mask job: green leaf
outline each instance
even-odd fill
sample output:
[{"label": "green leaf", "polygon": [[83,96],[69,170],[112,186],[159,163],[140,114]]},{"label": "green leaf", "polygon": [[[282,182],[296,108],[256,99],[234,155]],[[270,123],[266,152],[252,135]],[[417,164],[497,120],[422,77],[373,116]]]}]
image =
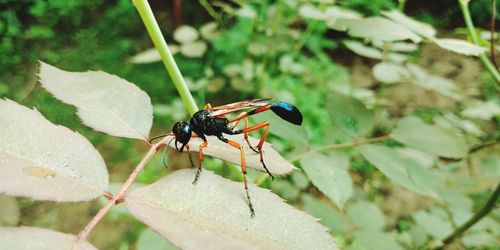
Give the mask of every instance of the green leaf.
[{"label": "green leaf", "polygon": [[479,159],[479,165],[485,175],[492,178],[496,178],[500,179],[500,157],[497,153],[497,155],[491,154],[493,155],[488,155],[484,156]]},{"label": "green leaf", "polygon": [[174,244],[170,242],[159,234],[149,228],[146,228],[140,235],[138,241],[137,239],[136,248],[138,250],[174,250],[178,249]]},{"label": "green leaf", "polygon": [[352,136],[357,137],[365,136],[367,134],[371,131],[374,124],[374,113],[370,110],[360,101],[352,97],[333,92],[328,94],[328,99],[326,104],[327,112],[335,125],[341,128]]},{"label": "green leaf", "polygon": [[377,205],[373,203],[367,201],[361,200],[349,206],[347,210],[347,215],[350,219],[357,227],[372,230],[383,229],[385,225],[385,219],[383,214]]},{"label": "green leaf", "polygon": [[500,247],[500,241],[498,237],[498,233],[497,231],[495,236],[493,232],[493,234],[485,231],[482,231],[478,232],[474,232],[470,234],[466,235],[462,238],[462,242],[464,246],[470,249],[493,249],[498,248],[499,245]]},{"label": "green leaf", "polygon": [[296,187],[303,190],[307,188],[309,186],[310,182],[306,175],[301,171],[293,171],[291,175],[291,178]]},{"label": "green leaf", "polygon": [[256,115],[252,118],[256,123],[266,121],[270,121],[269,132],[289,141],[294,142],[301,144],[308,144],[307,132],[303,126],[298,126],[290,123],[280,118],[272,112],[265,112]]},{"label": "green leaf", "polygon": [[300,190],[289,182],[289,181],[282,179],[277,179],[271,183],[271,187],[273,191],[274,192],[284,199],[288,201],[295,201],[299,198],[300,194]]},{"label": "green leaf", "polygon": [[354,237],[355,235],[355,241],[359,241],[362,245],[366,247],[366,249],[375,250],[381,249],[388,250],[401,250],[403,249],[396,240],[393,235],[380,231],[369,229],[364,229],[355,232]]},{"label": "green leaf", "polygon": [[419,193],[419,194],[437,197],[436,193],[433,190],[436,182],[431,173],[412,159],[407,158],[395,149],[384,146],[370,144],[361,146],[360,149],[361,154],[372,164],[386,176],[393,181],[402,186],[412,191]]},{"label": "green leaf", "polygon": [[320,219],[320,223],[330,228],[334,234],[343,234],[349,228],[349,223],[345,217],[336,209],[332,206],[323,202],[312,196],[306,193],[307,194],[302,195],[302,202],[306,211],[310,214]]},{"label": "green leaf", "polygon": [[4,195],[0,195],[0,226],[17,226],[20,220],[20,211],[16,198],[9,196]]},{"label": "green leaf", "polygon": [[338,207],[342,209],[344,204],[352,195],[353,189],[352,180],[347,170],[349,165],[349,159],[347,155],[343,153],[339,153],[335,152],[328,156],[316,153],[311,153],[304,156],[301,160],[302,168],[314,185],[337,205]]},{"label": "green leaf", "polygon": [[468,151],[467,146],[462,138],[450,130],[432,125],[428,125],[418,118],[409,116],[398,121],[396,128],[390,135],[390,137],[404,144],[421,150],[428,153],[444,157],[453,158],[462,158],[468,155]]},{"label": "green leaf", "polygon": [[428,234],[437,239],[442,239],[447,236],[452,232],[452,228],[449,222],[438,216],[434,214],[431,214],[425,211],[419,211],[413,215],[414,220],[415,220],[417,225],[422,227]]}]

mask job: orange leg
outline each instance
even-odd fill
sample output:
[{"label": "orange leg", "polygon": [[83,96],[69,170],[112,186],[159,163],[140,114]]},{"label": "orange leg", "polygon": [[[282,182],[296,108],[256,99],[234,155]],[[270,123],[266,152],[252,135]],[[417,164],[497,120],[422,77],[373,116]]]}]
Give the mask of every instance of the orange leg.
[{"label": "orange leg", "polygon": [[[231,127],[234,129],[243,118],[244,121],[244,130],[248,128],[248,123],[247,112],[243,112],[239,114],[237,118],[235,118],[233,123]],[[256,150],[255,147],[253,147],[249,141],[248,136],[248,132],[245,132],[244,134],[244,138],[246,141],[250,149],[257,153],[260,152]],[[238,118],[238,117],[242,117],[242,118]]]},{"label": "orange leg", "polygon": [[208,104],[205,104],[204,109],[209,110],[213,109],[212,108],[211,104],[210,103],[206,103]]},{"label": "orange leg", "polygon": [[251,201],[248,189],[247,179],[246,166],[245,157],[244,153],[243,148],[240,144],[234,141],[228,140],[227,143],[232,146],[240,150],[241,160],[241,166],[242,172],[244,179],[244,185],[247,198],[248,202],[249,210],[250,208],[251,217],[253,218],[255,215],[254,209],[252,204]]},{"label": "orange leg", "polygon": [[202,167],[203,154],[202,151],[204,147],[205,149],[208,145],[208,143],[206,140],[199,145],[198,160],[198,169],[195,178],[193,182],[195,185],[198,180],[201,173]]},{"label": "orange leg", "polygon": [[274,180],[274,177],[270,172],[264,162],[263,157],[262,148],[268,133],[269,129],[269,122],[263,122],[261,123],[256,125],[248,128],[243,129],[241,132],[245,134],[249,133],[249,132],[257,130],[265,127],[265,129],[257,147],[258,151],[260,155],[260,161],[262,164],[267,173],[271,176],[272,180]]}]

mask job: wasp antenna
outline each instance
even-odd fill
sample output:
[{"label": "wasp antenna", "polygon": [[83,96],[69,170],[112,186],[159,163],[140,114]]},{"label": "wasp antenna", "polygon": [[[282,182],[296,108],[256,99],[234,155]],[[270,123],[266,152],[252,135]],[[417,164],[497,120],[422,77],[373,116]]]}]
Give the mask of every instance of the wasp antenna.
[{"label": "wasp antenna", "polygon": [[162,162],[164,167],[167,168],[169,167],[167,167],[166,156],[166,152],[167,146],[163,149],[162,154]]},{"label": "wasp antenna", "polygon": [[[167,168],[166,157],[166,151],[170,144],[175,138],[175,137],[171,139],[166,145],[162,151],[162,162],[164,167]],[[169,135],[168,133],[167,135]]]},{"label": "wasp antenna", "polygon": [[160,138],[165,137],[169,135],[171,135],[171,133],[167,133],[169,134],[164,134],[156,136],[148,140],[150,144],[151,142],[152,144],[152,140],[153,141]]},{"label": "wasp antenna", "polygon": [[193,161],[191,154],[190,149],[188,145],[186,145],[186,147],[189,158],[191,165],[193,168],[195,167]]}]

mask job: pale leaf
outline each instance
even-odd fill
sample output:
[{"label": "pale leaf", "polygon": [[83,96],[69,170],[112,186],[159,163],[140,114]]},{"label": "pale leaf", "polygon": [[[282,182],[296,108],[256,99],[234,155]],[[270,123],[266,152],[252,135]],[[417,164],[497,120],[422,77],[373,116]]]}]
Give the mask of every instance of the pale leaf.
[{"label": "pale leaf", "polygon": [[407,68],[408,72],[413,76],[411,80],[412,83],[426,89],[438,92],[438,93],[456,100],[459,100],[463,98],[461,91],[453,81],[447,78],[439,76],[429,74],[428,72],[418,65],[412,63],[408,63]]},{"label": "pale leaf", "polygon": [[103,194],[108,189],[108,173],[103,159],[94,147],[82,136],[62,126],[55,125],[46,120],[38,111],[29,109],[9,100],[0,100],[0,163],[0,192],[10,195],[30,197],[34,199],[60,201],[79,201],[90,200]]},{"label": "pale leaf", "polygon": [[373,46],[374,46],[382,50],[385,49],[396,52],[411,52],[415,51],[419,48],[417,44],[412,43],[408,42],[385,42],[377,40],[373,40],[375,41],[372,41]]},{"label": "pale leaf", "polygon": [[349,163],[349,159],[347,155],[343,153],[332,153],[328,156],[316,153],[311,153],[304,156],[301,160],[302,168],[314,185],[329,198],[341,209],[342,209],[344,205],[353,194],[353,185],[351,177],[348,172]]},{"label": "pale leaf", "polygon": [[218,35],[217,28],[217,23],[213,22],[208,22],[200,27],[200,33],[203,38],[208,40],[213,38],[217,36],[215,35]]},{"label": "pale leaf", "polygon": [[189,43],[193,42],[199,38],[199,36],[198,31],[194,28],[188,25],[182,25],[175,30],[173,34],[173,39],[182,44],[185,43]]},{"label": "pale leaf", "polygon": [[478,56],[486,51],[484,48],[473,44],[466,41],[457,39],[445,38],[437,39],[437,38],[433,40],[439,47],[461,54],[466,55]]},{"label": "pale leaf", "polygon": [[152,106],[149,96],[135,85],[114,75],[99,71],[77,72],[72,72],[64,71],[45,63],[40,62],[40,71],[39,75],[42,86],[63,102],[76,106],[78,111],[78,115],[86,125],[94,129],[114,136],[141,139],[146,141],[152,124]]},{"label": "pale leaf", "polygon": [[408,39],[418,44],[422,39],[422,38],[406,28],[392,21],[382,17],[370,17],[365,19],[351,20],[347,21],[346,24],[349,35],[356,37],[366,38],[374,40],[387,41],[395,41],[406,40]]},{"label": "pale leaf", "polygon": [[[203,149],[203,155],[207,155],[215,157],[234,164],[241,165],[241,161],[239,149],[221,141],[216,136],[207,136],[208,143],[208,147]],[[294,165],[284,159],[277,151],[272,148],[270,144],[265,142],[262,149],[264,161],[269,171],[274,175],[284,175],[296,169]],[[248,147],[248,145],[242,135],[225,135],[225,138],[232,140],[242,145],[245,155],[246,166],[257,170],[265,172],[265,170],[260,161],[260,154],[255,152]],[[199,152],[199,145],[204,141],[199,138],[192,138],[188,144],[191,151]],[[259,144],[259,140],[251,137],[248,138],[253,147]],[[170,147],[175,148],[174,142],[171,142]],[[167,140],[170,141],[174,137],[171,137]]]},{"label": "pale leaf", "polygon": [[[144,64],[161,61],[161,56],[157,49],[155,48],[151,48],[146,50],[145,50],[131,57],[129,60],[131,63],[140,64]],[[179,52],[180,48],[176,45],[169,45],[168,47],[172,54],[175,54]]]},{"label": "pale leaf", "polygon": [[484,102],[477,101],[472,104],[472,105],[461,112],[462,115],[466,117],[476,119],[489,120],[496,116],[500,116],[500,105],[498,104],[494,101],[490,101]]},{"label": "pale leaf", "polygon": [[77,239],[76,235],[68,234],[41,228],[25,227],[0,227],[0,249],[11,250],[51,250],[55,249],[68,250],[98,250],[95,247],[86,241],[77,243],[76,239]]},{"label": "pale leaf", "polygon": [[389,18],[393,21],[403,26],[419,35],[423,36],[424,37],[434,37],[436,33],[436,31],[431,25],[424,23],[418,21],[412,18],[407,16],[403,13],[397,10],[392,10],[388,11],[382,11],[381,13],[385,16]]},{"label": "pale leaf", "polygon": [[125,198],[126,207],[132,214],[168,239],[182,249],[337,249],[336,243],[323,226],[319,224],[315,218],[287,204],[269,190],[250,185],[249,190],[256,213],[255,217],[251,219],[242,182],[234,182],[216,175],[209,171],[204,171],[196,185],[191,184],[195,175],[195,170],[179,170],[149,186],[137,189],[129,193]]},{"label": "pale leaf", "polygon": [[185,43],[180,46],[180,53],[185,56],[191,58],[198,58],[203,56],[207,49],[207,46],[205,42],[201,41],[197,41],[195,42],[189,43]]},{"label": "pale leaf", "polygon": [[311,4],[304,4],[299,7],[298,12],[300,16],[307,19],[320,20],[324,20],[328,17],[327,16],[324,10],[320,10],[320,9]]},{"label": "pale leaf", "polygon": [[391,84],[397,83],[407,79],[410,77],[410,73],[403,67],[399,65],[395,64],[382,62],[375,65],[372,70],[373,70],[373,76],[378,80],[384,83]]},{"label": "pale leaf", "polygon": [[[352,40],[346,40],[342,43],[350,50],[359,55],[370,58],[375,59],[384,60],[384,56],[381,50],[378,49],[373,47],[368,46],[360,42]],[[403,54],[390,52],[385,55],[385,56],[387,60],[392,62],[399,63],[403,62],[407,60],[407,56]]]},{"label": "pale leaf", "polygon": [[383,59],[383,54],[381,50],[371,47],[367,46],[360,42],[352,40],[345,40],[343,43],[348,49],[359,55],[370,58],[375,59]]},{"label": "pale leaf", "polygon": [[235,14],[241,17],[243,17],[251,19],[255,19],[257,18],[257,14],[253,7],[252,7],[249,5],[245,4],[241,6],[242,7],[238,9]]}]

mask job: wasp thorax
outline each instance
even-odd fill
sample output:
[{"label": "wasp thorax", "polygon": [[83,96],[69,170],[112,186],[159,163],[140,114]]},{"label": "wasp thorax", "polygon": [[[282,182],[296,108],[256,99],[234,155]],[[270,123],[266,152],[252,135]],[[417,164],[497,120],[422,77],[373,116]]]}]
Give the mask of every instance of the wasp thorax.
[{"label": "wasp thorax", "polygon": [[[175,137],[175,145],[177,150],[182,152],[184,147],[189,141],[190,140],[192,135],[192,131],[190,125],[186,122],[182,121],[174,124],[172,131],[174,133]],[[178,144],[179,141],[182,145],[179,149]]]}]

